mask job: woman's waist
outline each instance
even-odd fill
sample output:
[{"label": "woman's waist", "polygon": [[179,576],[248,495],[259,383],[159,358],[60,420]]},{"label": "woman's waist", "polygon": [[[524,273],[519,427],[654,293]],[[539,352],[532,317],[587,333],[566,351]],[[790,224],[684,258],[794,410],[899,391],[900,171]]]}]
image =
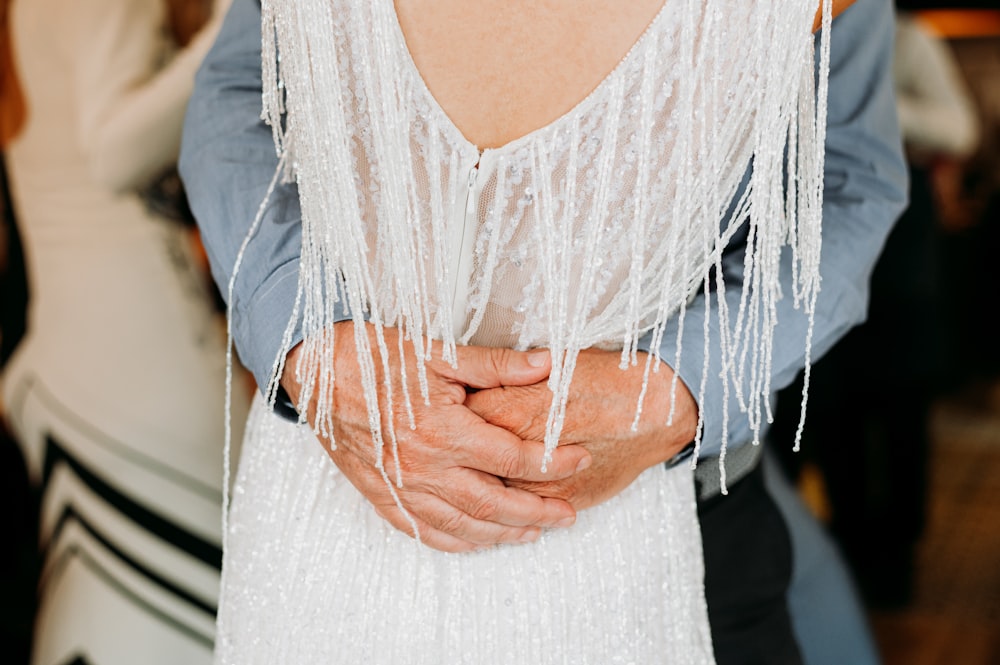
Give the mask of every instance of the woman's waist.
[{"label": "woman's waist", "polygon": [[62,325],[32,326],[15,353],[14,360],[3,374],[6,391],[44,390],[65,407],[75,412],[89,414],[92,419],[113,422],[129,422],[172,431],[187,431],[187,425],[172,422],[180,412],[201,423],[200,415],[213,422],[222,411],[225,364],[222,344],[202,345],[184,337],[184,331],[137,330],[116,320],[91,321],[64,321]]},{"label": "woman's waist", "polygon": [[193,257],[190,237],[184,229],[155,219],[140,220],[116,233],[107,233],[107,228],[97,230],[74,228],[71,234],[59,234],[54,227],[28,229],[25,245],[33,317],[45,319],[85,321],[94,317],[117,320],[131,319],[129,324],[134,326],[153,325],[170,327],[170,322],[157,319],[176,317],[179,311],[185,319],[173,325],[191,325],[190,315],[197,314],[199,319],[212,312],[206,276],[197,271]]},{"label": "woman's waist", "polygon": [[112,241],[118,238],[130,238],[150,232],[142,227],[150,222],[160,223],[164,221],[152,213],[136,191],[112,192],[70,174],[62,178],[41,179],[20,173],[11,173],[11,190],[16,216],[26,236],[43,243],[69,239],[75,242],[85,243],[89,240]]}]

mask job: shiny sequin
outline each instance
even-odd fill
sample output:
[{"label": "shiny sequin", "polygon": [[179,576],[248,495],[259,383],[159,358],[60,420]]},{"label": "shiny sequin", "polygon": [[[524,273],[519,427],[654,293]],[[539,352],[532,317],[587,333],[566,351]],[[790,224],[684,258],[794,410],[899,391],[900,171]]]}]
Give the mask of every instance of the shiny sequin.
[{"label": "shiny sequin", "polygon": [[226,552],[223,608],[217,632],[217,662],[227,664],[462,664],[558,663],[707,665],[714,662],[701,584],[702,559],[692,474],[684,467],[650,469],[617,498],[582,513],[572,529],[548,531],[536,544],[497,547],[471,554],[447,554],[427,549],[388,525],[331,463],[309,429],[280,420],[259,400],[251,417],[239,471]]}]

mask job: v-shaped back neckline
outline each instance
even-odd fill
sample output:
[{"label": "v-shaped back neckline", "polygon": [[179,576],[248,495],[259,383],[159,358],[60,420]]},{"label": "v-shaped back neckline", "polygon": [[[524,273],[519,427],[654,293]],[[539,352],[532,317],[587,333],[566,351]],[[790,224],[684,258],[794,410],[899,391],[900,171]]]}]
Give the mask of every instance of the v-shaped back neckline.
[{"label": "v-shaped back neckline", "polygon": [[428,105],[439,120],[444,131],[451,135],[451,140],[462,148],[475,151],[480,155],[486,153],[509,152],[547,132],[554,131],[567,122],[569,118],[584,113],[611,84],[621,76],[632,60],[636,51],[658,30],[665,19],[671,0],[665,0],[651,20],[613,68],[588,93],[565,112],[550,121],[500,145],[488,148],[484,148],[471,141],[431,91],[414,60],[401,25],[394,0],[385,0],[393,4],[390,13],[392,26],[391,31],[396,40],[396,46],[402,55],[404,73],[413,79],[418,94],[424,97]]}]

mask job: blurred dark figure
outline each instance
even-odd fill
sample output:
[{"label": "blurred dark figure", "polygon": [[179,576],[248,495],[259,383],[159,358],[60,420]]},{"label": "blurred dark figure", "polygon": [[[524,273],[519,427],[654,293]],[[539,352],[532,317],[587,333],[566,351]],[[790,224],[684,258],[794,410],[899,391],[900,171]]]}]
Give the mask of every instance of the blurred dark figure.
[{"label": "blurred dark figure", "polygon": [[[39,561],[37,550],[37,494],[31,488],[24,459],[19,447],[7,430],[3,418],[4,408],[0,402],[0,503],[4,508],[0,522],[0,536],[5,544],[0,550],[0,642],[10,663],[27,663],[30,649]],[[24,332],[27,300],[27,290],[20,244],[10,207],[5,176],[0,162],[0,251],[0,373]]]},{"label": "blurred dark figure", "polygon": [[[6,168],[0,158],[0,295],[0,369],[5,364],[24,332],[27,301],[27,289],[22,250],[13,215],[6,175]],[[8,38],[7,26],[9,5],[0,2],[0,146],[5,145],[20,129],[25,119],[25,101],[20,87],[16,82],[10,42]]]},{"label": "blurred dark figure", "polygon": [[[35,589],[40,561],[37,551],[37,494],[31,490],[24,459],[18,446],[5,427],[3,404],[0,400],[0,503],[4,508],[0,522],[0,537],[5,545],[0,550],[0,642],[5,654],[5,662],[27,664],[30,650],[35,602]],[[28,294],[20,239],[15,225],[3,162],[0,158],[0,374],[25,331]],[[0,4],[0,145],[4,145],[20,128],[25,118],[25,104],[19,86],[11,85],[13,65],[9,42],[6,38],[7,5]]]},{"label": "blurred dark figure", "polygon": [[949,322],[949,344],[954,350],[948,376],[950,392],[966,406],[991,409],[1000,408],[1000,395],[992,387],[1000,378],[1000,343],[995,322],[996,303],[1000,303],[1000,276],[995,265],[1000,249],[1000,34],[964,38],[952,41],[952,49],[966,79],[980,119],[981,139],[975,153],[968,160],[939,160],[933,171],[934,192],[945,231],[942,235],[944,286],[948,296],[945,320]]},{"label": "blurred dark figure", "polygon": [[941,231],[933,181],[938,164],[964,158],[976,148],[977,124],[974,108],[948,46],[904,11],[898,16],[895,68],[899,115],[910,168],[911,183],[910,204],[892,232],[873,274],[868,320],[852,331],[813,368],[807,424],[800,456],[789,452],[798,416],[801,382],[781,392],[773,435],[784,466],[795,478],[806,460],[814,462],[822,472],[831,509],[829,525],[855,575],[869,607],[892,608],[908,604],[912,590],[914,549],[925,522],[930,405],[946,384],[946,368],[954,364],[947,342],[950,331],[941,325],[945,309],[939,244]]}]

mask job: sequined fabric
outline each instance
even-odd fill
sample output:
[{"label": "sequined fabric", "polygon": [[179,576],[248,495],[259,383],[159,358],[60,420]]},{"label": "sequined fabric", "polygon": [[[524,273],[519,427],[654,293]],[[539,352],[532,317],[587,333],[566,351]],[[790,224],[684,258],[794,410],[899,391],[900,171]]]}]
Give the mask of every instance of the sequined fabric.
[{"label": "sequined fabric", "polygon": [[447,554],[424,548],[383,521],[332,464],[308,428],[283,421],[258,402],[251,417],[235,491],[225,563],[224,596],[217,634],[216,662],[228,664],[394,664],[449,665],[572,664],[701,665],[713,662],[702,587],[702,556],[690,469],[653,467],[616,499],[581,513],[572,529],[549,531],[535,544],[498,547],[471,554]]}]

